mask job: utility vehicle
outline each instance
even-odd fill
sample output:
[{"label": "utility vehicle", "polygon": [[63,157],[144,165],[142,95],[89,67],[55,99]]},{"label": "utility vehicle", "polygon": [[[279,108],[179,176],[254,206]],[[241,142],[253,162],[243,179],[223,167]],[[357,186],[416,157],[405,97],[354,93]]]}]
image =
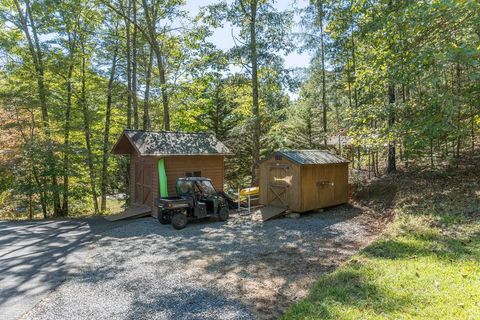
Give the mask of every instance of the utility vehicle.
[{"label": "utility vehicle", "polygon": [[201,177],[186,177],[177,179],[176,186],[177,196],[165,197],[157,199],[158,215],[158,219],[161,224],[167,224],[171,223],[175,229],[183,229],[187,224],[189,220],[200,219],[213,216],[222,221],[226,221],[229,216],[229,207],[227,201],[221,192],[217,192],[210,179]]}]

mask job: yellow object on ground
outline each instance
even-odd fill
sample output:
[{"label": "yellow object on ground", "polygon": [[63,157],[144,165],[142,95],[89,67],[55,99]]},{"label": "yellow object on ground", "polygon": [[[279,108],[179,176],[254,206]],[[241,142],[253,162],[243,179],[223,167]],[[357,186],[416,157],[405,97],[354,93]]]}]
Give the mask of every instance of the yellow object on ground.
[{"label": "yellow object on ground", "polygon": [[257,195],[259,194],[259,187],[251,187],[249,188],[241,189],[240,192],[240,196]]}]

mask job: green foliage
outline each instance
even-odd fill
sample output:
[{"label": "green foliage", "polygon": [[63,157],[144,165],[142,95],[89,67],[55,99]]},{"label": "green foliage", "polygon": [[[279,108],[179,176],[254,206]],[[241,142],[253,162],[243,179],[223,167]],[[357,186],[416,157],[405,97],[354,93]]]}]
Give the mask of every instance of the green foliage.
[{"label": "green foliage", "polygon": [[[457,164],[460,149],[475,148],[480,125],[479,5],[477,1],[313,1],[301,12],[302,44],[292,41],[300,35],[294,32],[296,10],[278,11],[273,1],[257,0],[219,1],[202,9],[197,17],[191,17],[183,9],[184,1],[146,1],[118,0],[114,2],[75,0],[23,1],[0,1],[0,141],[2,149],[12,153],[0,153],[0,191],[10,195],[9,210],[29,208],[45,217],[63,214],[58,202],[70,197],[70,214],[91,209],[95,188],[110,194],[126,192],[128,160],[106,153],[124,128],[160,130],[166,127],[165,116],[169,114],[171,130],[212,132],[236,154],[226,162],[226,181],[229,188],[250,185],[255,158],[280,148],[322,148],[326,136],[349,136],[360,156],[376,154],[376,161],[386,158],[388,143],[393,142],[401,149],[400,160],[409,163],[429,158],[432,166],[454,157]],[[222,51],[209,42],[213,28],[230,23],[237,31],[234,48]],[[294,50],[295,45],[312,53],[311,65],[305,73],[284,69],[284,56]],[[258,99],[254,99],[253,60],[257,62]],[[255,41],[251,41],[251,16],[255,8]],[[388,87],[394,87],[395,101],[389,101]],[[86,141],[85,124],[90,128],[90,149]],[[289,94],[299,88],[294,102]],[[103,166],[104,158],[107,162],[105,181]],[[355,154],[341,149],[344,156]],[[326,133],[322,128],[324,119],[327,123]],[[85,76],[82,72],[83,57],[85,61]],[[87,164],[90,157],[93,162],[92,168]],[[85,83],[85,98],[81,93]]]},{"label": "green foliage", "polygon": [[[338,106],[329,110],[329,131],[338,134],[348,134],[353,140],[355,147],[367,152],[380,150],[386,156],[388,142],[392,141],[403,150],[402,160],[421,160],[426,157],[434,157],[449,160],[452,155],[459,157],[458,151],[448,153],[444,149],[450,150],[471,144],[478,129],[472,120],[479,111],[472,99],[478,99],[478,90],[474,92],[473,87],[478,88],[478,75],[480,40],[478,29],[479,3],[474,1],[311,1],[311,5],[305,10],[303,23],[308,29],[304,36],[305,47],[314,53],[309,80],[304,83],[304,91],[316,93],[322,84],[318,71],[314,71],[321,52],[319,41],[320,27],[318,23],[321,16],[326,22],[327,64],[334,75],[327,93],[328,105]],[[388,86],[394,87],[394,104],[389,101]],[[338,111],[342,116],[335,122]]]}]

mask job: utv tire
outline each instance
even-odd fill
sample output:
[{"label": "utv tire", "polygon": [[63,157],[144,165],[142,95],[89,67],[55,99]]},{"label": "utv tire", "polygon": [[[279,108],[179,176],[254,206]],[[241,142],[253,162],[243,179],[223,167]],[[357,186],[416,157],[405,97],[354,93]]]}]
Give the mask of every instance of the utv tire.
[{"label": "utv tire", "polygon": [[185,228],[185,225],[186,227],[188,221],[186,216],[182,213],[178,213],[174,214],[171,220],[171,223],[174,228],[178,230]]},{"label": "utv tire", "polygon": [[170,223],[170,219],[165,215],[161,213],[159,213],[158,216],[158,220],[160,223],[161,224],[166,225],[164,224],[168,224]]},{"label": "utv tire", "polygon": [[229,211],[228,207],[223,207],[221,208],[220,208],[218,213],[218,217],[220,221],[226,221],[229,217]]}]

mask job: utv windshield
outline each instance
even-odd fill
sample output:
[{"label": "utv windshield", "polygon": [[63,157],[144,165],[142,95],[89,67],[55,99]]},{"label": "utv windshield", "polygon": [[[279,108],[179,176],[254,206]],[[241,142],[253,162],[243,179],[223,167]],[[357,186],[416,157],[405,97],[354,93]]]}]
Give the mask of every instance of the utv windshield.
[{"label": "utv windshield", "polygon": [[178,180],[176,186],[178,196],[179,195],[184,195],[191,194],[193,189],[193,185],[192,181],[190,181]]},{"label": "utv windshield", "polygon": [[209,195],[216,194],[216,191],[211,181],[207,180],[199,180],[201,181],[197,181],[197,184],[204,194]]}]

